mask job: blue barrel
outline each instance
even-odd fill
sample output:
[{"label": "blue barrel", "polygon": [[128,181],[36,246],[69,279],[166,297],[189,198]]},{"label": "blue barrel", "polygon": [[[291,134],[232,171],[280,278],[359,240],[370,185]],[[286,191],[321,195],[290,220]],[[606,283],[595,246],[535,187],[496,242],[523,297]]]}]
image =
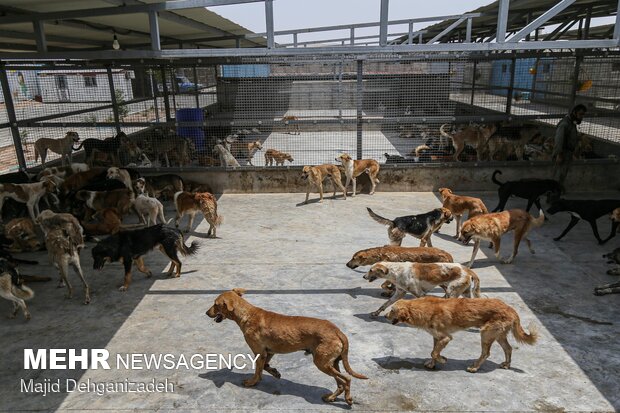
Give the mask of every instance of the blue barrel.
[{"label": "blue barrel", "polygon": [[176,110],[176,120],[179,125],[177,128],[177,134],[182,137],[192,140],[197,151],[203,152],[206,148],[205,136],[203,126],[188,126],[183,126],[183,122],[200,122],[200,125],[204,122],[204,113],[203,109],[197,108],[185,108]]}]

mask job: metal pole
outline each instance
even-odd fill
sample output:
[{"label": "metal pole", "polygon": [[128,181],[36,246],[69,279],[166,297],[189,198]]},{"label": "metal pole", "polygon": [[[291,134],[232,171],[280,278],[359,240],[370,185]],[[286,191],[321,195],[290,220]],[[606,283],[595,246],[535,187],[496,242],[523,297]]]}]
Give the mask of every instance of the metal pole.
[{"label": "metal pole", "polygon": [[499,0],[499,5],[496,36],[496,41],[499,43],[504,43],[506,36],[507,23],[509,8],[509,0]]},{"label": "metal pole", "polygon": [[172,120],[170,109],[169,95],[168,90],[166,79],[166,74],[165,69],[163,66],[160,68],[162,80],[162,88],[163,92],[164,102],[166,117],[166,121],[169,122]]},{"label": "metal pole", "polygon": [[412,44],[413,42],[413,22],[409,22],[408,31],[408,39],[407,44]]},{"label": "metal pole", "polygon": [[235,41],[235,48],[240,48],[240,38],[236,38]]},{"label": "metal pole", "polygon": [[44,31],[43,22],[36,19],[33,23],[34,31],[36,38],[37,52],[47,52],[47,44],[45,35]]},{"label": "metal pole", "polygon": [[389,0],[381,0],[380,11],[380,35],[379,42],[380,46],[387,46],[388,22]]},{"label": "metal pole", "polygon": [[295,48],[299,47],[298,46],[298,37],[297,33],[293,33],[293,43]]},{"label": "metal pole", "polygon": [[274,28],[273,5],[273,0],[265,0],[265,10],[266,20],[267,42],[267,48],[274,48],[275,43],[274,38]]},{"label": "metal pole", "polygon": [[357,140],[356,155],[356,159],[361,160],[362,158],[362,140],[363,118],[362,120],[363,112],[363,61],[358,59],[357,64],[357,84],[356,103],[357,109],[356,120],[357,118],[356,127]]},{"label": "metal pole", "polygon": [[420,32],[418,37],[419,41],[419,44],[422,44],[423,42],[423,34],[424,33]]},{"label": "metal pole", "polygon": [[474,104],[475,91],[476,81],[477,61],[475,59],[473,65],[472,81],[471,100],[470,104],[473,106]]},{"label": "metal pole", "polygon": [[154,85],[155,84],[154,79],[154,74],[152,69],[149,69],[148,72],[151,91],[153,97],[154,103],[154,108],[156,120],[158,122],[160,122],[159,110],[158,106],[157,97],[156,91]]},{"label": "metal pole", "polygon": [[352,27],[350,30],[350,44],[353,45],[355,44],[355,28]]},{"label": "metal pole", "polygon": [[569,109],[575,106],[576,102],[576,96],[579,85],[579,79],[580,69],[583,59],[583,55],[577,55],[575,61],[574,71],[573,76],[573,82],[569,107]]},{"label": "metal pole", "polygon": [[516,57],[513,57],[511,61],[510,82],[509,88],[507,94],[506,110],[506,114],[511,114],[513,94],[514,94],[514,85],[516,65]]},{"label": "metal pole", "polygon": [[465,43],[469,43],[471,42],[472,26],[472,18],[468,18],[467,20],[466,33]]},{"label": "metal pole", "polygon": [[620,45],[620,0],[618,2],[618,3],[614,28],[614,40],[616,40],[618,45],[619,43]]},{"label": "metal pole", "polygon": [[194,87],[195,94],[196,108],[200,108],[199,93],[198,87],[198,83],[197,68],[195,64],[193,67]]},{"label": "metal pole", "polygon": [[153,11],[149,11],[149,24],[151,40],[151,49],[155,51],[161,50],[160,35],[157,12]]},{"label": "metal pole", "polygon": [[587,10],[584,28],[584,30],[582,33],[581,40],[585,40],[589,38],[589,32],[591,20],[591,15],[592,9],[590,6]]},{"label": "metal pole", "polygon": [[16,116],[9,84],[6,71],[4,64],[0,65],[0,85],[1,85],[4,97],[5,106],[9,122],[14,144],[18,164],[21,171],[26,171],[26,163]]},{"label": "metal pole", "polygon": [[115,125],[117,133],[121,132],[120,124],[120,120],[118,107],[118,103],[116,99],[116,96],[114,84],[112,70],[109,65],[107,68],[107,73],[111,98],[113,113]]}]

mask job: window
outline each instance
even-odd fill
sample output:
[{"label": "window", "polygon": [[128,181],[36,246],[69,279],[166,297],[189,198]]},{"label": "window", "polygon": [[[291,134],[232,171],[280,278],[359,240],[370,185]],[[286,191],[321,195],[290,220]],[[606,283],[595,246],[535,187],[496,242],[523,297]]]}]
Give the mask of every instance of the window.
[{"label": "window", "polygon": [[84,86],[87,87],[97,87],[96,77],[94,76],[84,76]]},{"label": "window", "polygon": [[55,77],[56,85],[58,89],[67,89],[67,79],[66,75],[56,75]]}]

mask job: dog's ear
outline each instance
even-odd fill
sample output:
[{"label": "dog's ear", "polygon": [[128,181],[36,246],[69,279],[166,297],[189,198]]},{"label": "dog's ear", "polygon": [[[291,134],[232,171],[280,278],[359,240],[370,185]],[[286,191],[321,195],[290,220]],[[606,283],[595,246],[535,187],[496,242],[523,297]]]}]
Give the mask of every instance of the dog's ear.
[{"label": "dog's ear", "polygon": [[239,296],[241,296],[246,293],[247,290],[243,288],[234,288],[231,290]]},{"label": "dog's ear", "polygon": [[223,298],[223,302],[228,312],[232,312],[234,310],[234,306],[232,302],[229,298],[225,298],[224,300]]}]

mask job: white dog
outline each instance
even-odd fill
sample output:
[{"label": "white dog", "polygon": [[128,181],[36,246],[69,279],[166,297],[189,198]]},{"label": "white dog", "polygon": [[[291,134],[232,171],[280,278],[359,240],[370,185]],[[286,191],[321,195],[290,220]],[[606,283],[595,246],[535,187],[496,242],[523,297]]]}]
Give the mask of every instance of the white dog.
[{"label": "white dog", "polygon": [[445,289],[445,297],[454,298],[464,295],[471,297],[480,297],[480,282],[476,273],[470,269],[458,263],[422,263],[400,262],[380,262],[373,265],[363,278],[371,282],[380,277],[391,282],[396,288],[395,292],[391,298],[376,311],[370,314],[377,317],[381,312],[401,298],[408,292],[417,297],[421,297],[438,285]]},{"label": "white dog", "polygon": [[219,156],[221,165],[227,167],[240,167],[240,165],[228,149],[221,144],[214,145],[214,150]]},{"label": "white dog", "polygon": [[157,224],[158,217],[163,224],[167,224],[171,222],[172,218],[167,222],[165,219],[162,203],[158,200],[156,198],[150,197],[144,194],[139,194],[134,201],[134,207],[140,221],[148,226]]}]

